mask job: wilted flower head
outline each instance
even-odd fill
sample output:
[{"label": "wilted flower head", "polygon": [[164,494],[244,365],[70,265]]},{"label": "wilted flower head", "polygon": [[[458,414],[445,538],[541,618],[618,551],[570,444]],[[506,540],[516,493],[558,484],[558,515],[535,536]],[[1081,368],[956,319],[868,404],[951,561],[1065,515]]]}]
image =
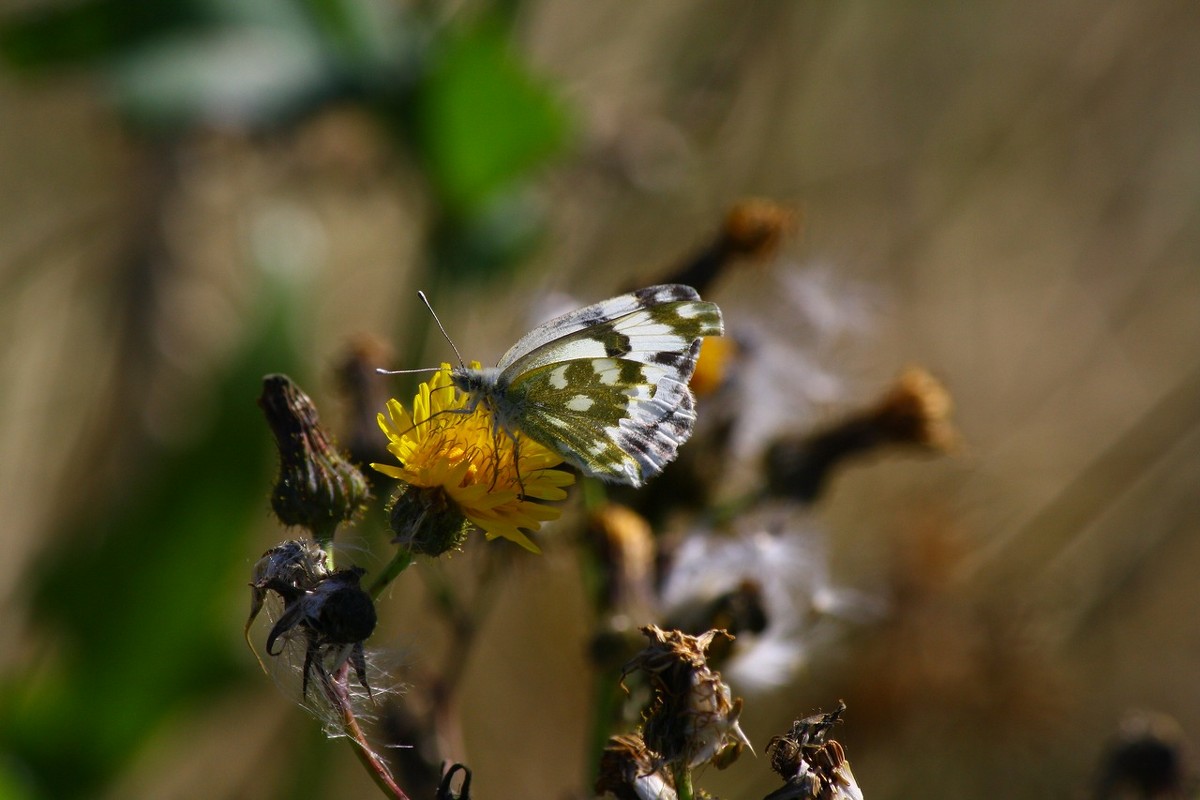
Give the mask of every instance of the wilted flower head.
[{"label": "wilted flower head", "polygon": [[1174,719],[1160,713],[1134,712],[1122,720],[1118,734],[1108,746],[1101,762],[1096,796],[1100,800],[1118,800],[1122,798],[1154,798],[1158,800],[1181,800],[1186,797],[1194,797],[1193,792],[1197,784],[1193,759],[1182,729]]},{"label": "wilted flower head", "polygon": [[721,235],[731,253],[749,258],[764,259],[773,256],[786,236],[798,229],[799,215],[796,211],[770,200],[751,197],[732,206],[726,217]]},{"label": "wilted flower head", "polygon": [[851,414],[834,424],[813,433],[776,440],[766,453],[767,489],[770,495],[808,502],[817,497],[833,469],[843,462],[889,446],[905,447],[935,454],[950,452],[957,447],[959,436],[950,419],[953,403],[950,395],[937,379],[924,369],[912,366],[903,372],[881,398],[867,408]]},{"label": "wilted flower head", "polygon": [[285,604],[266,639],[266,652],[271,656],[279,656],[283,650],[275,646],[295,632],[303,634],[305,653],[302,675],[302,696],[306,697],[310,676],[316,674],[324,684],[330,680],[326,662],[332,659],[335,670],[348,660],[369,696],[371,690],[367,680],[363,642],[373,633],[377,618],[372,598],[358,585],[364,570],[357,567],[334,571],[329,570],[320,547],[305,541],[289,541],[267,551],[252,570],[252,606],[246,625],[247,636],[251,624],[261,609],[268,592],[274,592]]},{"label": "wilted flower head", "polygon": [[788,734],[773,737],[766,748],[773,768],[786,782],[785,786],[771,793],[765,800],[863,800],[863,795],[854,778],[842,747],[837,741],[826,738],[847,707],[841,702],[838,709],[827,714],[819,714],[794,722]]},{"label": "wilted flower head", "polygon": [[763,262],[774,256],[783,240],[796,229],[799,214],[791,209],[769,200],[761,199],[746,199],[735,204],[728,212],[715,236],[699,250],[662,280],[667,283],[685,283],[704,293],[721,273],[740,258]]},{"label": "wilted flower head", "polygon": [[625,665],[623,675],[639,670],[647,675],[653,695],[649,708],[645,711],[642,737],[647,747],[659,755],[665,764],[689,768],[710,762],[721,768],[733,762],[744,747],[752,747],[737,721],[742,707],[742,700],[732,700],[730,691],[717,672],[707,665],[707,650],[717,636],[731,637],[725,631],[711,630],[699,636],[693,636],[676,631],[665,631],[652,624],[640,629],[650,641],[649,645]]},{"label": "wilted flower head", "polygon": [[[488,538],[503,537],[537,553],[539,548],[521,531],[537,531],[543,522],[558,519],[562,510],[546,503],[566,499],[565,487],[575,482],[572,473],[554,468],[563,460],[542,445],[517,433],[515,441],[507,432],[495,430],[492,415],[482,403],[467,414],[468,397],[453,386],[449,364],[443,364],[430,380],[420,385],[410,414],[396,399],[387,402],[387,415],[379,414],[378,423],[389,440],[388,451],[399,460],[399,465],[371,464],[374,469],[408,484],[419,493],[396,502],[413,503],[411,512],[418,528],[425,523],[420,515],[439,510],[468,520],[483,531]],[[394,531],[409,509],[402,507],[399,520],[395,505],[392,514]],[[420,532],[406,529],[400,536],[414,536]]]},{"label": "wilted flower head", "polygon": [[625,734],[610,737],[601,758],[598,777],[593,788],[597,794],[610,793],[619,800],[676,800],[677,795],[670,773],[661,770],[661,761],[657,755],[648,749],[640,734]]}]

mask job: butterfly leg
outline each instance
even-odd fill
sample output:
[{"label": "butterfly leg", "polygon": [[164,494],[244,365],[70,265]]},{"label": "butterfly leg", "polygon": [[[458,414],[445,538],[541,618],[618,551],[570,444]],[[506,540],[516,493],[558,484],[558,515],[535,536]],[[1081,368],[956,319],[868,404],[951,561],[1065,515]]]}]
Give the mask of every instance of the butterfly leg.
[{"label": "butterfly leg", "polygon": [[514,471],[516,475],[519,489],[519,499],[525,500],[525,489],[519,466],[519,450],[520,440],[514,435],[512,436],[513,444],[513,463]]}]

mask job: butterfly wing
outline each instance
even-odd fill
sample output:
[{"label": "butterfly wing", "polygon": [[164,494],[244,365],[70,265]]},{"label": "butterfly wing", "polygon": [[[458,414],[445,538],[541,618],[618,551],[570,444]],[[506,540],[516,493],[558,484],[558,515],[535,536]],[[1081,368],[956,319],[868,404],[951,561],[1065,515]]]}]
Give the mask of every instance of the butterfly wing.
[{"label": "butterfly wing", "polygon": [[504,354],[497,366],[510,383],[525,372],[549,364],[575,359],[614,357],[649,363],[653,358],[669,359],[671,354],[685,352],[698,337],[720,335],[723,329],[719,309],[712,303],[701,302],[694,288],[680,284],[669,284],[650,287],[594,304],[550,320],[524,336]]},{"label": "butterfly wing", "polygon": [[606,480],[638,486],[661,471],[675,457],[678,447],[689,437],[695,421],[694,400],[686,382],[699,350],[699,340],[694,341],[669,364],[648,363],[616,358],[586,358],[552,362],[524,372],[509,388],[507,400],[518,406],[521,432],[547,447],[584,472]]}]

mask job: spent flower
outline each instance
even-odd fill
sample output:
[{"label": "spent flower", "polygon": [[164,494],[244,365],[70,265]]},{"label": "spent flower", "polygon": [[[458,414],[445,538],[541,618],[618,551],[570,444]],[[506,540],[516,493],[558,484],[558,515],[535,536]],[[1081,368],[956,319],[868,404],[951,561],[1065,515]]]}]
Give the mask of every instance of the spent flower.
[{"label": "spent flower", "polygon": [[640,734],[613,735],[608,741],[601,758],[598,777],[593,787],[597,794],[609,793],[619,800],[676,800],[677,796],[671,775],[661,770],[658,756],[647,747]]},{"label": "spent flower", "polygon": [[863,800],[863,794],[852,773],[842,745],[827,736],[847,707],[843,703],[839,703],[839,707],[830,713],[818,714],[794,722],[788,734],[773,737],[768,744],[767,751],[772,767],[785,781],[785,785],[770,794],[763,800]]},{"label": "spent flower", "polygon": [[743,701],[732,699],[730,690],[719,674],[707,664],[707,651],[717,636],[732,638],[723,630],[710,630],[698,637],[648,624],[640,629],[649,640],[649,645],[625,665],[624,675],[639,670],[648,676],[653,696],[649,707],[644,713],[643,740],[675,774],[710,762],[721,768],[733,762],[743,748],[752,746],[738,723]]}]

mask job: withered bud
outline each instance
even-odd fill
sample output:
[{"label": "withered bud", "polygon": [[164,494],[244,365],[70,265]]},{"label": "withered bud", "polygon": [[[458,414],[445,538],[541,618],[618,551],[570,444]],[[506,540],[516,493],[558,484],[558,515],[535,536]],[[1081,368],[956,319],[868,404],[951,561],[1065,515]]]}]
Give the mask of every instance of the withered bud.
[{"label": "withered bud", "polygon": [[[672,627],[687,631],[701,631],[713,628],[723,629],[736,636],[742,633],[755,634],[763,632],[769,624],[768,612],[761,583],[746,578],[728,591],[699,603],[686,605],[677,609],[668,621]],[[713,647],[718,649],[716,653],[710,653],[710,657],[719,662],[723,654],[722,642],[714,642]]]},{"label": "withered bud", "polygon": [[903,371],[892,386],[870,411],[882,437],[887,441],[896,444],[914,446],[938,453],[951,452],[959,444],[959,437],[950,420],[954,402],[949,393],[935,377],[921,367],[910,367]]},{"label": "withered bud", "polygon": [[729,689],[718,673],[707,665],[707,650],[717,636],[731,637],[725,631],[711,630],[699,636],[691,636],[678,631],[665,631],[652,624],[640,629],[650,641],[649,645],[624,666],[623,677],[638,669],[647,675],[652,692],[651,704],[644,712],[643,741],[669,765],[691,768],[707,762],[722,768],[733,762],[743,748],[752,746],[737,722],[743,705],[741,699],[733,700]]},{"label": "withered bud", "polygon": [[1195,787],[1195,775],[1189,775],[1189,758],[1186,739],[1178,723],[1166,715],[1140,712],[1130,715],[1122,721],[1118,735],[1108,747],[1102,761],[1096,797],[1102,800],[1138,797],[1166,800],[1193,796],[1189,790]]},{"label": "withered bud", "polygon": [[704,294],[720,272],[738,258],[765,260],[774,255],[783,239],[797,228],[797,213],[773,201],[761,199],[746,199],[734,205],[727,214],[721,228],[713,239],[665,278],[663,282],[682,283],[692,286]]},{"label": "withered bud", "polygon": [[765,259],[774,255],[783,239],[798,228],[799,216],[796,211],[769,200],[750,198],[737,203],[727,214],[722,232],[722,239],[732,255],[761,259]]},{"label": "withered bud", "polygon": [[830,713],[816,715],[794,722],[788,734],[773,737],[766,748],[772,767],[786,782],[784,786],[768,795],[764,800],[862,800],[863,795],[852,774],[842,746],[837,741],[827,739],[829,733],[847,707],[839,701],[839,707]]},{"label": "withered bud", "polygon": [[351,518],[362,508],[369,496],[368,484],[361,472],[336,449],[329,436],[319,424],[317,411],[311,400],[286,375],[274,374],[265,377],[259,403],[275,438],[280,458],[280,474],[271,495],[272,508],[282,523],[308,528],[319,541],[329,541],[338,524]]},{"label": "withered bud", "polygon": [[606,745],[600,761],[599,774],[593,787],[597,794],[610,793],[619,800],[675,800],[677,795],[670,772],[662,769],[663,763],[645,744],[639,734],[625,734],[611,737]]},{"label": "withered bud", "polygon": [[453,550],[460,549],[473,526],[440,487],[422,487],[401,483],[389,503],[389,527],[395,535],[392,541],[414,554],[436,557]]},{"label": "withered bud", "polygon": [[657,546],[649,523],[639,514],[626,506],[615,503],[607,503],[594,510],[589,518],[588,530],[601,569],[604,595],[601,601],[607,610],[632,618],[645,619],[654,606],[654,574]]},{"label": "withered bud", "polygon": [[886,446],[897,446],[913,448],[929,453],[948,453],[957,447],[959,437],[950,419],[953,404],[951,396],[938,380],[922,368],[912,367],[904,371],[876,403],[828,428],[805,436],[782,439],[772,444],[766,453],[765,464],[768,494],[808,502],[818,497],[834,467],[850,458],[867,454]]},{"label": "withered bud", "polygon": [[377,418],[379,408],[386,406],[389,395],[387,384],[376,370],[391,363],[392,357],[387,344],[375,337],[364,334],[354,337],[348,344],[336,368],[337,382],[348,406],[349,429],[342,438],[348,451],[355,463],[362,464],[385,461],[387,452],[379,433]]}]

